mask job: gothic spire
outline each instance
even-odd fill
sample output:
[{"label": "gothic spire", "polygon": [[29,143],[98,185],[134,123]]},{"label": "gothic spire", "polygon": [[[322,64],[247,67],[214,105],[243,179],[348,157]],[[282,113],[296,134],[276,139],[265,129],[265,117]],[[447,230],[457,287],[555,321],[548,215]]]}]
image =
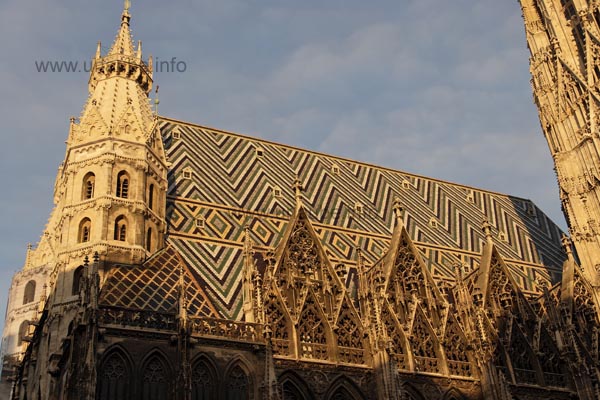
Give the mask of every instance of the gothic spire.
[{"label": "gothic spire", "polygon": [[108,54],[109,56],[112,55],[119,54],[127,56],[134,56],[134,50],[132,40],[132,36],[130,30],[130,25],[131,15],[129,14],[130,2],[129,0],[125,0],[124,9],[121,16],[121,22],[120,29],[110,50]]}]

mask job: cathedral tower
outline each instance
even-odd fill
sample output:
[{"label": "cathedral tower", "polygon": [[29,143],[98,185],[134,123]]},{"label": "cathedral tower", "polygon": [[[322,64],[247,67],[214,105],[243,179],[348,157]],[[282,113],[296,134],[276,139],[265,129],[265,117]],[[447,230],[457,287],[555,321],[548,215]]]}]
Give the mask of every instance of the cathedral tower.
[{"label": "cathedral tower", "polygon": [[[64,162],[59,167],[54,190],[54,207],[43,235],[36,249],[29,248],[25,267],[13,280],[11,291],[15,293],[7,310],[7,323],[4,334],[3,355],[19,355],[27,344],[22,338],[32,331],[37,318],[37,302],[48,298],[51,308],[49,325],[56,337],[65,337],[72,317],[69,312],[81,289],[80,283],[85,274],[82,264],[85,257],[91,260],[96,252],[99,256],[101,274],[109,270],[113,264],[138,266],[153,253],[164,246],[167,179],[167,164],[156,116],[153,112],[148,95],[152,88],[152,57],[146,63],[142,58],[141,41],[134,49],[130,27],[129,6],[126,2],[117,36],[107,54],[102,55],[100,42],[93,59],[89,82],[89,96],[79,119],[71,117]],[[49,340],[49,352],[59,344]]]},{"label": "cathedral tower", "polygon": [[102,56],[100,42],[94,59],[89,81],[89,96],[79,120],[71,119],[65,159],[58,172],[55,190],[56,213],[54,232],[58,232],[58,256],[64,269],[63,288],[56,286],[58,297],[71,294],[73,282],[71,270],[75,270],[83,256],[98,252],[105,263],[139,264],[156,249],[161,247],[165,230],[165,209],[167,182],[167,166],[156,118],[149,103],[148,95],[152,87],[152,58],[146,64],[142,59],[141,41],[134,50],[130,29],[130,15],[127,4],[121,16],[121,27],[107,55]]},{"label": "cathedral tower", "polygon": [[521,0],[527,40],[531,55],[530,67],[534,97],[539,113],[540,122],[554,160],[560,191],[562,205],[576,249],[586,276],[594,286],[600,285],[600,121],[600,3],[596,0]]}]

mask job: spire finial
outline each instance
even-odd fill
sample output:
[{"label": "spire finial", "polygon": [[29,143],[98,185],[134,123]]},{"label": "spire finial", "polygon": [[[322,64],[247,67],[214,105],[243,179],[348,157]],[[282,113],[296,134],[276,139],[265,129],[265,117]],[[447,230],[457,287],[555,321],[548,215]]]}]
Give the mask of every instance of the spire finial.
[{"label": "spire finial", "polygon": [[488,217],[485,217],[482,224],[482,229],[488,243],[491,244],[493,243],[492,231],[492,227],[487,218]]},{"label": "spire finial", "polygon": [[302,196],[303,186],[298,175],[296,175],[296,176],[293,187],[294,191],[295,191],[296,205],[299,206],[302,204]]},{"label": "spire finial", "polygon": [[125,0],[124,3],[124,7],[122,15],[122,24],[125,24],[129,26],[129,24],[131,17],[129,13],[129,11],[131,4],[130,0]]},{"label": "spire finial", "polygon": [[572,246],[572,242],[570,238],[567,235],[563,234],[561,238],[562,245],[566,253],[569,260],[573,260]]},{"label": "spire finial", "polygon": [[400,199],[397,197],[394,198],[393,207],[393,211],[395,215],[397,224],[401,224],[403,222],[402,219],[402,212],[403,210]]}]

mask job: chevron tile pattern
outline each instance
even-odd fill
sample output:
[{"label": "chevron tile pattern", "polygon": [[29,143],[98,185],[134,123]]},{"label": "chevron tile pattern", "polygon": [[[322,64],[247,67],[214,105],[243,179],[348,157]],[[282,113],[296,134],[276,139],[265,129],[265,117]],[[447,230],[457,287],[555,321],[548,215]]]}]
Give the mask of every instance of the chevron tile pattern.
[{"label": "chevron tile pattern", "polygon": [[530,201],[410,174],[230,133],[162,118],[161,131],[170,164],[168,198],[169,241],[180,251],[184,259],[198,275],[215,306],[229,318],[241,318],[241,284],[243,233],[246,225],[250,230],[258,251],[273,249],[280,242],[295,204],[293,185],[297,175],[303,185],[303,204],[330,260],[347,264],[352,273],[356,264],[356,249],[360,248],[367,264],[373,264],[383,255],[390,241],[393,222],[392,207],[395,197],[399,198],[404,209],[404,221],[410,235],[436,279],[452,280],[453,263],[460,260],[470,271],[478,265],[484,238],[480,228],[484,217],[489,220],[497,234],[496,244],[519,285],[526,291],[536,291],[535,280],[540,278],[556,282],[560,276],[560,268],[565,257],[560,246],[560,229]]}]

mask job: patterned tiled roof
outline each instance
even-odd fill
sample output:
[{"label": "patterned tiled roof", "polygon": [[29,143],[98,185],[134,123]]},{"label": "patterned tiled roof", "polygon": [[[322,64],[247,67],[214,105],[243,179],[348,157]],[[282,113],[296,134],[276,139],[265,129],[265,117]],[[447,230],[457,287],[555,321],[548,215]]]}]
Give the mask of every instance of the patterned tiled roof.
[{"label": "patterned tiled roof", "polygon": [[163,313],[177,313],[178,309],[180,278],[180,271],[183,271],[187,302],[187,313],[192,316],[215,317],[220,316],[199,284],[194,274],[183,261],[174,247],[169,245],[151,258],[140,267],[113,266],[110,271],[100,294],[100,305],[136,310],[152,311]]},{"label": "patterned tiled roof", "polygon": [[375,263],[389,246],[393,224],[392,202],[398,197],[404,209],[403,220],[410,236],[422,254],[434,278],[452,280],[453,263],[460,261],[472,269],[478,265],[484,237],[480,227],[484,218],[488,219],[498,235],[496,245],[523,291],[536,291],[535,281],[539,278],[557,282],[564,257],[560,242],[561,231],[544,213],[528,200],[433,179],[249,137],[168,119],[161,117],[161,130],[171,168],[169,172],[168,207],[169,242],[178,249],[190,267],[198,273],[207,292],[221,312],[229,318],[240,318],[244,227],[248,226],[257,250],[271,250],[281,241],[296,201],[292,185],[297,175],[304,186],[303,205],[332,262],[349,265],[351,276],[356,262],[356,249],[361,248],[367,265]]}]

